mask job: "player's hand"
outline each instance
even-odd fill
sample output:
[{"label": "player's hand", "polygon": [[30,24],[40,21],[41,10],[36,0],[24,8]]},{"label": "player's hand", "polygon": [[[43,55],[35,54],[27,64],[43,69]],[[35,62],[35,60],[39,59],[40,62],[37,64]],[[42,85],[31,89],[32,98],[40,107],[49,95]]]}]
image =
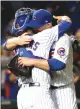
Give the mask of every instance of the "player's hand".
[{"label": "player's hand", "polygon": [[24,66],[33,66],[34,64],[34,59],[25,57],[19,57],[18,60],[18,64]]},{"label": "player's hand", "polygon": [[54,16],[53,14],[53,18],[57,20],[57,23],[60,23],[63,19],[68,22],[71,22],[71,19],[67,16]]},{"label": "player's hand", "polygon": [[53,14],[53,18],[57,20],[57,23],[61,22],[62,16],[54,16]]},{"label": "player's hand", "polygon": [[32,38],[25,33],[24,32],[21,36],[17,37],[17,42],[16,40],[17,45],[22,45],[20,46],[27,44],[29,44],[32,40]]}]

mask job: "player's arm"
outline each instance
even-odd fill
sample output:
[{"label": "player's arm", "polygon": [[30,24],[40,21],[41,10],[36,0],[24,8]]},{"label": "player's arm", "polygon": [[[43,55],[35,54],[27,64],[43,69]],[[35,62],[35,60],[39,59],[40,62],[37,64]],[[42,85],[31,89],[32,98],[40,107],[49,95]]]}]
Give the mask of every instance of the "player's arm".
[{"label": "player's arm", "polygon": [[68,22],[72,22],[70,18],[67,16],[54,16],[53,14],[53,18],[57,20],[57,24],[64,20],[64,21]]},{"label": "player's arm", "polygon": [[56,41],[61,37],[63,37],[63,34],[69,29],[72,24],[72,23],[71,19],[67,16],[52,16],[56,19],[57,19],[58,24],[54,27],[51,28],[51,31],[52,35],[51,33],[52,41],[54,37],[53,37],[55,34],[55,41]]},{"label": "player's arm", "polygon": [[3,45],[4,49],[8,51],[14,50],[18,45],[18,38],[16,37],[15,37],[8,39]]},{"label": "player's arm", "polygon": [[16,48],[18,45],[23,46],[21,45],[29,44],[32,39],[30,39],[32,38],[27,36],[26,38],[26,33],[25,33],[23,34],[22,35],[18,37],[14,37],[7,40],[3,45],[4,49],[8,51],[8,50],[12,50]]},{"label": "player's arm", "polygon": [[23,57],[19,57],[18,62],[19,65],[28,66],[33,66],[47,71],[55,71],[62,70],[64,68],[65,64],[65,63],[62,62],[57,59],[53,58],[53,59],[46,60],[42,59],[31,58]]},{"label": "player's arm", "polygon": [[56,71],[61,70],[65,68],[68,57],[69,52],[70,42],[69,36],[65,35],[67,36],[60,38],[58,42],[56,44],[54,55],[53,59],[47,59],[49,60],[41,59],[36,58],[38,59],[35,58],[37,57],[32,58],[20,57],[18,60],[19,64],[22,64],[26,66],[34,66],[40,68],[44,70],[51,71]]},{"label": "player's arm", "polygon": [[20,57],[18,59],[18,64],[24,66],[32,66],[45,70],[49,71],[50,68],[47,60],[43,59],[39,59],[34,56],[34,58]]},{"label": "player's arm", "polygon": [[71,43],[70,38],[67,34],[64,35],[65,37],[60,38],[58,42],[56,43],[54,55],[53,54],[52,59],[48,59],[48,63],[51,71],[56,71],[64,69],[66,66],[67,61],[69,56],[69,52]]}]

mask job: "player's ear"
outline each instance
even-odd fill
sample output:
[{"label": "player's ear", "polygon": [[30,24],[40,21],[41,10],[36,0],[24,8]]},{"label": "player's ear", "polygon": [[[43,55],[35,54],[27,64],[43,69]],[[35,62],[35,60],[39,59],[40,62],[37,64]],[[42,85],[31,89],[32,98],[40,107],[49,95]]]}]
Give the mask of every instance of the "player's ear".
[{"label": "player's ear", "polygon": [[47,28],[51,28],[52,26],[52,22],[46,24]]}]

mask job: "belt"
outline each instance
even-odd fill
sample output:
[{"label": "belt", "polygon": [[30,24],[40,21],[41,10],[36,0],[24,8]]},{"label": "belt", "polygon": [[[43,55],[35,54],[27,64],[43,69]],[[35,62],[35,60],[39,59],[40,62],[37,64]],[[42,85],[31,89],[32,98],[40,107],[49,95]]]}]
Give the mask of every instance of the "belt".
[{"label": "belt", "polygon": [[40,84],[41,83],[29,83],[29,87],[34,86],[38,86],[39,88]]},{"label": "belt", "polygon": [[[40,87],[40,83],[36,82],[35,83],[29,82],[31,83],[25,83],[20,85],[21,88],[22,85],[30,87],[36,87],[34,86]],[[68,85],[60,86],[56,86],[50,85],[50,89],[54,90],[53,89],[63,88],[69,85],[68,83]]]},{"label": "belt", "polygon": [[60,87],[50,85],[50,89],[58,89]]},{"label": "belt", "polygon": [[36,83],[38,82],[34,83],[25,83],[20,86],[21,88],[22,85],[30,87],[35,87],[35,86],[39,87],[40,85],[40,83]]},{"label": "belt", "polygon": [[72,83],[62,86],[56,86],[50,85],[50,89],[53,89],[64,88],[71,84]]}]

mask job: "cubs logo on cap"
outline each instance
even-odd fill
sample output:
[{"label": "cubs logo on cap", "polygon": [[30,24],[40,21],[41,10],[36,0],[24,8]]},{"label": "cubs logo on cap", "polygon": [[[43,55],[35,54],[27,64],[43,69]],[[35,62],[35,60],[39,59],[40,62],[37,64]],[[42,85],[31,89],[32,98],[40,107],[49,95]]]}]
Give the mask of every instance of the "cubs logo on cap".
[{"label": "cubs logo on cap", "polygon": [[65,50],[62,46],[62,48],[59,48],[57,51],[57,52],[60,56],[64,56],[65,54]]}]

